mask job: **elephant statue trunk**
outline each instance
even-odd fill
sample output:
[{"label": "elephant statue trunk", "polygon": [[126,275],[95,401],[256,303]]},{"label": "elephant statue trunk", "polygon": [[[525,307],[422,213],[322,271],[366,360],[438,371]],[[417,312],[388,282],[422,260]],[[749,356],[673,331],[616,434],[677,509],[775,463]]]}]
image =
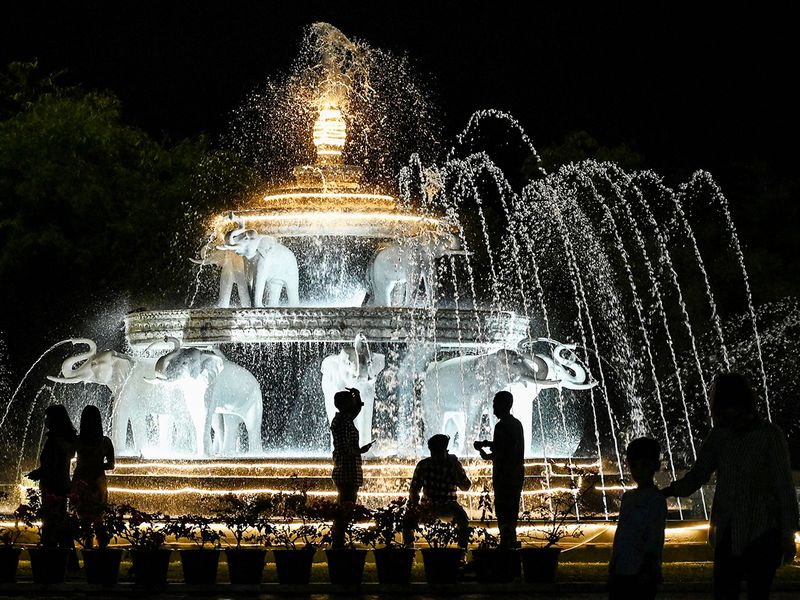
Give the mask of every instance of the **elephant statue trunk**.
[{"label": "elephant statue trunk", "polygon": [[372,378],[372,356],[367,339],[363,332],[359,332],[354,338],[355,372],[356,378],[359,379],[365,374],[368,381]]},{"label": "elephant statue trunk", "polygon": [[88,351],[67,359],[62,363],[61,376],[47,376],[50,381],[61,383],[77,383],[84,380],[80,375],[80,367],[76,368],[76,365],[83,364],[92,359],[97,353],[97,346],[93,340],[85,338],[75,338],[67,340],[74,345],[84,344],[90,347]]},{"label": "elephant statue trunk", "polygon": [[169,361],[179,353],[181,349],[180,341],[173,337],[165,336],[164,341],[170,343],[173,348],[170,352],[158,358],[154,367],[155,378],[159,380],[168,380],[169,378],[166,372],[169,365]]}]

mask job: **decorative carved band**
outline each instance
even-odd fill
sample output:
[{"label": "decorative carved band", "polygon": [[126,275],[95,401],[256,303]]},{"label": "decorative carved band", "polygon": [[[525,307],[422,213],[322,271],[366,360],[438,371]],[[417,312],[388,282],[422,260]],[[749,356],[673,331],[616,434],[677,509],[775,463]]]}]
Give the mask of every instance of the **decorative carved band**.
[{"label": "decorative carved band", "polygon": [[371,307],[281,308],[200,308],[196,309],[141,311],[128,314],[125,319],[127,340],[134,347],[141,347],[169,336],[177,338],[185,345],[202,345],[212,343],[252,343],[293,341],[302,342],[350,342],[359,331],[363,332],[371,342],[399,342],[422,341],[446,347],[514,346],[528,335],[528,319],[511,312],[501,311]]}]

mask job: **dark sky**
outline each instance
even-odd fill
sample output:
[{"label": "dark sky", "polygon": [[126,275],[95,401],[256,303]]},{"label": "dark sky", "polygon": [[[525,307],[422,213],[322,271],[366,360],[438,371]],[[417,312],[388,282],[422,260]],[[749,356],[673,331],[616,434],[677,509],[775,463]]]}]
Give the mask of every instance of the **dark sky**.
[{"label": "dark sky", "polygon": [[305,25],[323,19],[375,46],[409,54],[420,71],[431,74],[450,136],[462,128],[473,110],[492,106],[515,114],[538,146],[554,143],[571,130],[586,129],[604,143],[633,142],[654,169],[718,169],[742,159],[761,158],[779,171],[794,168],[794,140],[798,138],[796,78],[798,51],[790,2],[698,9],[699,3],[610,3],[444,2],[171,2],[45,2],[28,0],[4,2],[0,11],[0,58],[3,62],[38,57],[45,70],[69,69],[71,79],[87,86],[109,89],[122,98],[126,119],[156,134],[166,133],[171,139],[224,129],[228,114],[260,80],[291,64]]}]

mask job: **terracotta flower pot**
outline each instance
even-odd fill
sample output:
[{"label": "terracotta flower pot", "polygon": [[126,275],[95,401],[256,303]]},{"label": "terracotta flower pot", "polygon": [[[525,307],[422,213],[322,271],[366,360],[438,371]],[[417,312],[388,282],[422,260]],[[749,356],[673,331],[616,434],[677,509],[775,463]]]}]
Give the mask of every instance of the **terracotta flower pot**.
[{"label": "terracotta flower pot", "polygon": [[147,550],[131,549],[132,568],[134,576],[134,581],[136,585],[148,588],[162,588],[166,586],[171,550],[167,549]]},{"label": "terracotta flower pot", "polygon": [[12,583],[16,581],[16,575],[19,561],[19,557],[22,550],[23,549],[19,548],[0,546],[0,583]]},{"label": "terracotta flower pot", "polygon": [[205,549],[196,548],[192,549],[185,549],[179,551],[185,583],[191,585],[212,585],[216,584],[220,550],[216,549]]},{"label": "terracotta flower pot", "polygon": [[457,548],[426,548],[421,550],[426,579],[429,584],[453,584],[457,583],[460,575],[461,566],[464,554],[464,550]]},{"label": "terracotta flower pot", "polygon": [[412,569],[414,558],[416,551],[411,548],[381,548],[374,551],[376,567],[379,583],[384,584],[392,584],[405,585],[410,583]]},{"label": "terracotta flower pot", "polygon": [[262,579],[267,551],[263,549],[257,549],[253,548],[241,549],[230,548],[225,550],[227,560],[230,584],[255,585],[260,584]]},{"label": "terracotta flower pot", "polygon": [[555,581],[556,577],[559,558],[561,549],[556,547],[543,547],[541,548],[523,548],[520,552],[522,562],[524,578],[527,583],[551,583]]},{"label": "terracotta flower pot", "polygon": [[284,584],[308,584],[310,580],[311,566],[313,561],[314,553],[313,549],[283,549],[274,551],[277,574],[279,583]]},{"label": "terracotta flower pot", "polygon": [[61,548],[51,548],[37,547],[28,550],[30,556],[33,581],[40,584],[54,584],[63,583],[65,576],[68,558],[72,550]]},{"label": "terracotta flower pot", "polygon": [[85,549],[82,551],[87,583],[108,586],[115,585],[118,581],[121,561],[123,550],[118,548],[104,548],[100,549]]},{"label": "terracotta flower pot", "polygon": [[331,583],[345,585],[359,585],[362,579],[367,550],[359,549],[329,549],[325,551],[328,564],[329,579]]}]

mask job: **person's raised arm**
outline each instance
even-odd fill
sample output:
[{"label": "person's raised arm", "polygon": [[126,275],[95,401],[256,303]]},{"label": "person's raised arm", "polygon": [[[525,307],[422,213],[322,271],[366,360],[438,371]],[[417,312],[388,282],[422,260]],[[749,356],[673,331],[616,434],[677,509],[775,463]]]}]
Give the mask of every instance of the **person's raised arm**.
[{"label": "person's raised arm", "polygon": [[719,434],[717,428],[713,428],[701,447],[695,463],[683,477],[674,481],[668,486],[660,491],[666,496],[674,496],[683,497],[688,496],[697,491],[700,487],[708,482],[718,465],[718,456]]}]

